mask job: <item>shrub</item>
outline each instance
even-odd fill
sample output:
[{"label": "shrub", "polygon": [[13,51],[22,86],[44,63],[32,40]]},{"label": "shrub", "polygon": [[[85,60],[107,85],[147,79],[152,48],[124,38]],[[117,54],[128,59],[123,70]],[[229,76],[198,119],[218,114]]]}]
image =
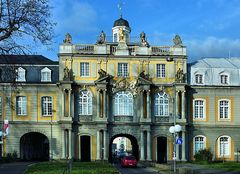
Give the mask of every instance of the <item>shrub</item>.
[{"label": "shrub", "polygon": [[199,150],[194,156],[195,160],[198,162],[204,161],[211,162],[212,162],[213,155],[209,149],[201,149],[203,150]]}]

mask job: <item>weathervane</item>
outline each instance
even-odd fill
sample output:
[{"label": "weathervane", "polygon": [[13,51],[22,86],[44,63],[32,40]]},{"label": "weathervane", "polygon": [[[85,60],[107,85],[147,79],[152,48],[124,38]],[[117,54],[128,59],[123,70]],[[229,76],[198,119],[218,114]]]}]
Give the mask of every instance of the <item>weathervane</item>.
[{"label": "weathervane", "polygon": [[120,16],[122,19],[122,7],[125,3],[124,2],[120,2],[120,0],[118,0],[118,7],[120,12]]}]

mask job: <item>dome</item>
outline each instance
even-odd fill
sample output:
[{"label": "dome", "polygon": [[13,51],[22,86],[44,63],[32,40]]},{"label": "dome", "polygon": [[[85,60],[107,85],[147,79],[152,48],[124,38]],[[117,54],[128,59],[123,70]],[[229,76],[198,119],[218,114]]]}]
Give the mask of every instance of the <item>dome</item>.
[{"label": "dome", "polygon": [[121,26],[125,26],[129,28],[130,28],[129,25],[128,21],[124,19],[122,17],[120,18],[114,22],[114,26],[112,27]]}]

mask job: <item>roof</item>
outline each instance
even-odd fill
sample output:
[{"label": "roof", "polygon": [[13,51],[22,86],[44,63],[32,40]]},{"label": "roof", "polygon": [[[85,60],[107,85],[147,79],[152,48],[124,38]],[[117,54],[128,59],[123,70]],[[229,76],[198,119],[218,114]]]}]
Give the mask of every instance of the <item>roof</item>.
[{"label": "roof", "polygon": [[202,59],[197,61],[191,64],[192,67],[195,68],[193,67],[200,68],[234,68],[232,69],[240,68],[240,58],[204,58]]},{"label": "roof", "polygon": [[114,22],[114,26],[112,27],[121,26],[125,26],[129,28],[130,28],[128,21],[124,19],[121,17],[119,19]]},{"label": "roof", "polygon": [[41,55],[0,55],[0,64],[21,64],[38,65],[58,65],[58,61],[53,61]]}]

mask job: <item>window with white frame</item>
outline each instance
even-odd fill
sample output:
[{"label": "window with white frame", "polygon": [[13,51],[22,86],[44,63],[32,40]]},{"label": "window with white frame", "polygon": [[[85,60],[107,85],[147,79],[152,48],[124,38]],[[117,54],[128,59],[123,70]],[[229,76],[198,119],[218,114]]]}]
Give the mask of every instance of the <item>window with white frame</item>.
[{"label": "window with white frame", "polygon": [[128,77],[128,63],[118,63],[118,76],[121,77]]},{"label": "window with white frame", "polygon": [[117,33],[114,33],[114,42],[117,42],[117,37],[118,39],[117,34]]},{"label": "window with white frame", "polygon": [[92,115],[92,95],[89,91],[85,90],[81,91],[80,90],[79,99],[79,115]]},{"label": "window with white frame", "polygon": [[199,135],[199,136],[194,137],[194,154],[195,154],[200,150],[202,150],[206,148],[206,137],[204,136]]},{"label": "window with white frame", "polygon": [[46,67],[42,69],[41,72],[41,81],[44,82],[50,82],[51,80],[51,70],[48,68]]},{"label": "window with white frame", "polygon": [[169,100],[167,94],[162,92],[158,92],[160,93],[155,94],[154,102],[154,106],[155,116],[168,116],[169,114]]},{"label": "window with white frame", "polygon": [[16,80],[18,82],[22,82],[26,81],[25,75],[27,74],[25,74],[26,70],[21,67],[20,67],[15,71],[17,71],[17,75]]},{"label": "window with white frame", "polygon": [[195,83],[198,84],[203,84],[203,75],[201,74],[195,74]]},{"label": "window with white frame", "polygon": [[205,112],[206,114],[205,110],[206,112],[205,100],[201,99],[195,99],[193,102],[194,119],[205,119]]},{"label": "window with white frame", "polygon": [[228,136],[221,136],[220,138],[219,136],[218,143],[218,148],[219,156],[230,156],[231,148],[231,138]]},{"label": "window with white frame", "polygon": [[90,66],[88,62],[81,62],[80,65],[80,76],[83,77],[89,77],[90,75]]},{"label": "window with white frame", "polygon": [[229,82],[229,76],[225,74],[221,74],[223,75],[220,75],[220,80],[221,84],[228,84]]},{"label": "window with white frame", "polygon": [[130,92],[126,91],[122,91],[117,93],[114,95],[114,115],[119,115],[132,116],[133,114],[133,96]]},{"label": "window with white frame", "polygon": [[28,115],[27,114],[27,97],[25,96],[17,96],[16,99],[16,114],[20,116]]},{"label": "window with white frame", "polygon": [[230,119],[230,101],[228,100],[219,100],[219,119]]},{"label": "window with white frame", "polygon": [[2,115],[2,97],[0,95],[0,115]]},{"label": "window with white frame", "polygon": [[166,76],[166,69],[165,64],[157,64],[156,67],[156,77],[161,78],[165,78]]},{"label": "window with white frame", "polygon": [[52,116],[53,114],[53,98],[50,96],[43,96],[45,97],[41,97],[41,102],[42,112],[42,116]]}]

